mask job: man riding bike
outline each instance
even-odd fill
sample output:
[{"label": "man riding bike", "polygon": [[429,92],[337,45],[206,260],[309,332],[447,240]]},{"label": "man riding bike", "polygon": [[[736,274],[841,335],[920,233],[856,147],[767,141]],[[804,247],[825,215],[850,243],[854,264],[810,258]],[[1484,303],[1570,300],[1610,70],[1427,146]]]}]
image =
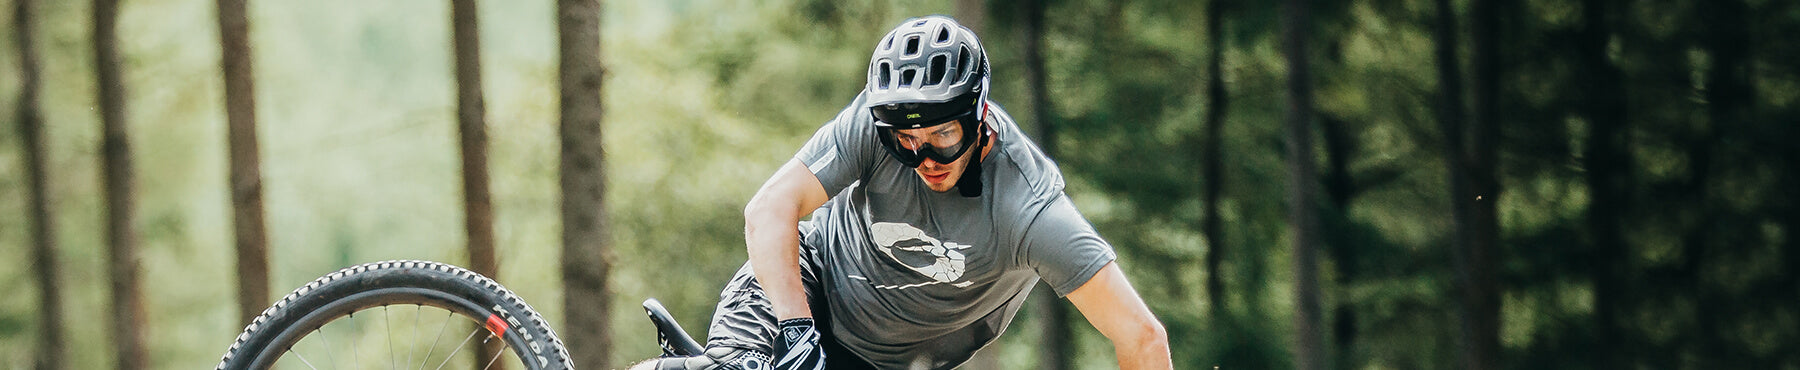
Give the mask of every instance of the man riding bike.
[{"label": "man riding bike", "polygon": [[1166,333],[1118,268],[1113,250],[1071,204],[1058,168],[1022,132],[1009,115],[988,99],[989,77],[987,56],[973,32],[944,15],[907,19],[878,42],[871,58],[866,88],[763,185],[745,208],[748,261],[725,287],[709,328],[704,354],[662,357],[638,364],[633,369],[789,369],[949,369],[961,364],[1003,332],[1039,279],[1075,305],[1091,323],[1113,343],[1121,369],[1171,369]]}]

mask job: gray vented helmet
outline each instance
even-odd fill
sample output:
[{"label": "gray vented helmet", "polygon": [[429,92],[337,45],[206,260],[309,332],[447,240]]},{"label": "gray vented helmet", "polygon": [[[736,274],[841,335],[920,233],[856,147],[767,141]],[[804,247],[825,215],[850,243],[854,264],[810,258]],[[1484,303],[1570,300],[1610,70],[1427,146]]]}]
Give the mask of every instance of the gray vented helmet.
[{"label": "gray vented helmet", "polygon": [[932,15],[907,20],[888,33],[877,45],[871,57],[866,86],[866,106],[876,115],[878,127],[904,129],[933,126],[972,113],[978,118],[984,116],[989,76],[985,52],[975,34],[946,16]]}]

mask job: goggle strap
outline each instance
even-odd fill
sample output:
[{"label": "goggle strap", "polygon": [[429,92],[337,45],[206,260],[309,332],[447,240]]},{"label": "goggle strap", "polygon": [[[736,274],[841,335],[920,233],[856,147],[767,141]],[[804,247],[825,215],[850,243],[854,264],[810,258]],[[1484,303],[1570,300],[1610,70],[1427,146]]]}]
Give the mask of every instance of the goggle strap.
[{"label": "goggle strap", "polygon": [[985,125],[980,125],[976,128],[981,132],[971,150],[976,151],[969,164],[964,170],[956,185],[960,195],[971,198],[980,196],[982,192],[982,165],[983,157],[981,152],[988,142],[988,136]]}]

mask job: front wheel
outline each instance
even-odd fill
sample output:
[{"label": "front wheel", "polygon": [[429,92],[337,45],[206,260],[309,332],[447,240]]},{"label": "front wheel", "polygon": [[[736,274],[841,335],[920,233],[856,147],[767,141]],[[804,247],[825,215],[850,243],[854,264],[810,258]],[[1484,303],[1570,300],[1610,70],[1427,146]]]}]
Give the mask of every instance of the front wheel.
[{"label": "front wheel", "polygon": [[[543,318],[520,298],[487,277],[459,267],[428,261],[383,261],[349,267],[320,278],[290,293],[253,319],[223,357],[216,369],[323,368],[455,368],[488,367],[501,362],[513,364],[502,368],[547,369],[571,369],[567,351]],[[497,339],[507,348],[490,358],[456,357],[478,337],[475,347]]]}]

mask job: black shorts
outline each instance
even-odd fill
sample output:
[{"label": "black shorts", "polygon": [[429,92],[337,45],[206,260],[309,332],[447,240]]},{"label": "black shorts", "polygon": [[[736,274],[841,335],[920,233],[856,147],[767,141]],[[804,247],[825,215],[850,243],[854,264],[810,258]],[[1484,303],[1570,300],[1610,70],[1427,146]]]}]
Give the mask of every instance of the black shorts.
[{"label": "black shorts", "polygon": [[[767,364],[774,349],[773,343],[779,331],[778,322],[760,284],[756,280],[750,265],[747,261],[723,288],[708,328],[705,355],[691,358],[667,358],[659,360],[660,369],[712,370],[717,369],[755,369],[757,365]],[[823,286],[817,275],[819,260],[816,249],[802,242],[799,261],[802,281],[821,341],[829,369],[874,369],[874,367],[847,350],[832,335]]]}]

